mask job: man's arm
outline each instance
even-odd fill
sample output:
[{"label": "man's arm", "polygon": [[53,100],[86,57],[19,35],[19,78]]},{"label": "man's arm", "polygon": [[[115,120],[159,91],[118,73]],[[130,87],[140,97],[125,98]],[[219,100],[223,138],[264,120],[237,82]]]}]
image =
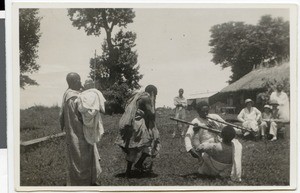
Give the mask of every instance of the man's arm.
[{"label": "man's arm", "polygon": [[182,103],[182,105],[183,107],[187,107],[187,100],[185,98]]},{"label": "man's arm", "polygon": [[65,123],[64,118],[64,107],[65,103],[64,98],[62,104],[62,105],[59,112],[59,119],[60,125],[62,132],[64,129],[65,125],[64,121]]},{"label": "man's arm", "polygon": [[154,118],[155,120],[155,102],[154,98],[150,96],[151,97],[145,97],[142,99],[142,103],[146,104],[145,105],[145,114],[148,118],[153,120]]},{"label": "man's arm", "polygon": [[59,117],[61,130],[64,130],[65,125],[64,124],[64,115],[63,108],[62,106],[59,114]]},{"label": "man's arm", "polygon": [[176,96],[174,99],[174,105],[177,107],[182,107],[183,106],[179,100],[178,100]]},{"label": "man's arm", "polygon": [[282,101],[281,102],[282,104],[280,105],[285,105],[289,102],[289,98],[287,94],[284,92],[282,93],[283,95],[284,96]]},{"label": "man's arm", "polygon": [[203,143],[201,144],[196,147],[196,151],[201,152],[205,152],[209,154],[209,155],[213,155],[216,151],[217,149],[217,145],[219,144],[215,143]]},{"label": "man's arm", "polygon": [[193,127],[194,126],[190,125],[186,133],[185,138],[185,143],[186,151],[189,152],[192,148],[193,150],[192,142],[192,138],[194,135]]},{"label": "man's arm", "polygon": [[238,121],[242,122],[246,121],[244,119],[244,110],[243,108],[237,117]]},{"label": "man's arm", "polygon": [[227,125],[217,122],[217,121],[223,122],[227,122],[218,115],[216,114],[209,114],[208,118],[209,117],[212,117],[210,118],[214,119],[218,121],[208,120],[210,121],[208,122],[212,127],[220,130],[221,129]]},{"label": "man's arm", "polygon": [[256,120],[258,123],[261,119],[261,112],[256,108],[255,107],[256,116]]},{"label": "man's arm", "polygon": [[[185,139],[185,143],[186,151],[188,152],[193,156],[191,157],[198,158],[199,158],[199,154],[197,154],[197,153],[193,147],[192,143],[192,139],[195,134],[194,130],[194,126],[190,125],[186,133],[185,137],[184,141]],[[192,123],[196,123],[195,120],[195,118],[192,122]]]}]

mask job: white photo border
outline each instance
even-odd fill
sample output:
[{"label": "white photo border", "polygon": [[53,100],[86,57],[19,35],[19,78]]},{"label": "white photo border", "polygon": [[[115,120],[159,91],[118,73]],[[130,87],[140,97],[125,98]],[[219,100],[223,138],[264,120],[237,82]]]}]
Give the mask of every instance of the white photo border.
[{"label": "white photo border", "polygon": [[19,68],[19,40],[18,21],[19,15],[18,10],[21,8],[93,8],[97,7],[102,8],[184,8],[278,8],[286,8],[290,10],[290,84],[291,88],[290,97],[290,101],[291,107],[298,106],[298,98],[297,87],[298,78],[297,74],[298,68],[297,66],[298,62],[298,4],[294,1],[273,1],[270,3],[237,3],[237,1],[220,1],[211,3],[203,2],[190,2],[186,3],[180,2],[153,2],[142,3],[130,2],[126,3],[122,2],[107,3],[103,2],[94,2],[76,1],[51,1],[42,3],[37,1],[18,1],[6,2],[6,18],[9,21],[6,21],[7,59],[7,89],[8,109],[7,113],[8,119],[8,138],[9,190],[22,191],[102,191],[109,192],[120,191],[124,192],[131,191],[185,191],[219,191],[240,190],[244,191],[255,190],[267,191],[268,190],[296,190],[298,178],[297,173],[298,166],[297,161],[298,151],[297,146],[298,142],[297,135],[297,108],[291,108],[291,126],[290,151],[290,186],[109,186],[87,187],[37,186],[20,186],[20,122],[20,116],[19,112],[20,108]]}]

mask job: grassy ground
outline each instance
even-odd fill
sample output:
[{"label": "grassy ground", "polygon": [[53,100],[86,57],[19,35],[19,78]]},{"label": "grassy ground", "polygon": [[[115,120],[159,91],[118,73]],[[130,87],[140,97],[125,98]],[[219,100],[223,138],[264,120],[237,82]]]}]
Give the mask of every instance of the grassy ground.
[{"label": "grassy ground", "polygon": [[[239,183],[230,182],[228,179],[212,178],[201,176],[196,173],[198,166],[197,160],[192,158],[190,154],[184,152],[184,146],[182,138],[171,139],[172,128],[176,125],[168,118],[173,116],[173,111],[168,110],[158,112],[157,121],[157,126],[161,135],[162,148],[159,157],[155,159],[154,166],[154,174],[141,176],[127,179],[123,175],[126,165],[123,152],[114,143],[119,131],[117,127],[120,115],[106,116],[103,117],[105,129],[105,134],[98,146],[100,155],[102,157],[101,164],[103,171],[102,176],[101,185],[106,186],[173,186],[177,185],[198,186],[211,186],[228,185],[249,186],[254,185],[258,186],[263,185],[289,185],[289,133],[288,131],[285,139],[280,139],[276,142],[262,141],[257,142],[241,140],[243,147],[243,181]],[[65,185],[66,177],[65,144],[63,138],[58,138],[21,151],[21,186],[58,186]],[[55,107],[51,108],[43,108],[39,107],[21,111],[21,140],[28,140],[60,132],[58,121],[55,117],[58,117],[59,108]],[[194,112],[188,113],[188,121],[192,119]]]}]

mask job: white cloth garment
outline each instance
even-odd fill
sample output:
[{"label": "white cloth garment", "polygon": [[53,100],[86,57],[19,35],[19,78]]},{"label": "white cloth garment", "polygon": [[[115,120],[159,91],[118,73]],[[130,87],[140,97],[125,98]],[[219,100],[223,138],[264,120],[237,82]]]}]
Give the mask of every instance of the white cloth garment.
[{"label": "white cloth garment", "polygon": [[[175,111],[175,118],[180,119],[185,119],[186,117],[186,113],[187,101],[184,96],[183,98],[182,96],[182,98],[178,96],[174,98],[174,105],[176,106]],[[180,105],[182,106],[177,106]]]},{"label": "white cloth garment", "polygon": [[83,129],[84,135],[88,143],[92,145],[95,143],[99,142],[104,132],[103,123],[100,113],[100,112],[104,113],[105,111],[105,99],[100,91],[96,89],[88,89],[78,95],[78,100],[77,98],[76,102],[78,105],[78,111],[82,114],[83,122]]},{"label": "white cloth garment", "polygon": [[[232,164],[224,163],[217,161],[218,160],[223,160],[221,159],[225,156],[230,156],[228,150],[221,142],[215,143],[207,143],[207,142],[200,145],[196,148],[196,152],[201,153],[201,158],[199,159],[200,163],[200,166],[198,170],[199,173],[202,174],[208,175],[215,176],[219,175],[223,177],[230,177],[232,181],[241,181],[242,169],[242,146],[240,142],[236,139],[233,139],[231,143],[232,143],[231,149],[232,155]],[[213,157],[217,158],[218,159],[217,160],[215,159]]]},{"label": "white cloth garment", "polygon": [[242,146],[240,142],[236,139],[234,139],[232,140],[233,148],[233,163],[232,167],[231,176],[230,176],[232,181],[241,181],[242,169]]},{"label": "white cloth garment", "polygon": [[239,121],[243,123],[242,126],[248,129],[250,129],[256,132],[259,130],[257,121],[261,118],[261,113],[257,108],[253,107],[251,107],[250,112],[247,107],[243,109],[242,109],[238,116],[237,117]]},{"label": "white cloth garment", "polygon": [[278,105],[279,113],[279,118],[285,120],[285,121],[289,121],[290,117],[289,119],[289,99],[288,95],[284,92],[283,91],[279,92],[275,91],[276,92],[272,92],[272,94],[270,96],[270,100],[276,100],[278,102],[279,106]]},{"label": "white cloth garment", "polygon": [[[220,141],[220,137],[216,134],[211,132],[204,129],[201,129],[197,132],[196,133],[193,129],[194,126],[190,125],[188,129],[185,136],[185,144],[186,150],[187,152],[191,150],[193,147],[193,146],[206,142],[218,142]],[[221,130],[225,125],[212,120],[204,119],[200,117],[198,117],[192,120],[193,125],[194,124],[198,124],[200,126],[208,127],[207,126],[208,122],[209,123],[215,127],[213,129]],[[208,114],[208,117],[224,122],[225,122],[219,115],[215,114]]]},{"label": "white cloth garment", "polygon": [[222,147],[221,142],[217,143],[204,143],[199,146],[196,149],[197,151],[202,152],[201,157],[203,159],[199,159],[200,163],[200,168],[199,166],[198,172],[201,174],[210,175],[214,176],[219,175],[223,177],[227,177],[230,176],[231,180],[240,182],[242,179],[242,145],[237,139],[233,139],[231,143],[232,143],[232,164],[228,164],[218,161],[213,158],[214,154],[216,156],[221,155],[217,153],[219,152],[223,152],[227,150],[221,148]]}]

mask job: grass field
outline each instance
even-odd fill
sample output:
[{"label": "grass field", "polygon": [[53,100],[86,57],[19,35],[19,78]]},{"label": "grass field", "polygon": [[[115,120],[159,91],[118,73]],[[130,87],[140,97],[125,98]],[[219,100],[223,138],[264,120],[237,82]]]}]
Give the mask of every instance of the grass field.
[{"label": "grass field", "polygon": [[[123,176],[126,165],[123,152],[114,143],[118,133],[117,127],[120,115],[115,115],[111,116],[105,115],[103,117],[105,132],[102,140],[98,145],[100,156],[102,157],[101,164],[103,171],[102,176],[101,185],[106,186],[173,186],[177,185],[198,186],[208,186],[231,185],[243,186],[280,185],[289,185],[289,131],[287,131],[285,139],[280,139],[276,142],[264,141],[255,142],[251,141],[240,140],[243,145],[243,181],[239,183],[233,183],[227,179],[215,178],[210,178],[205,176],[201,176],[196,173],[198,166],[197,160],[191,157],[191,155],[182,151],[184,147],[183,139],[179,138],[171,139],[172,128],[176,125],[168,118],[174,115],[173,111],[165,109],[160,111],[157,116],[157,126],[160,132],[162,147],[159,157],[155,159],[153,174],[128,179]],[[57,138],[37,145],[33,147],[21,149],[21,186],[61,186],[65,185],[66,179],[66,171],[65,148],[64,138]],[[21,140],[24,141],[61,132],[59,128],[58,116],[59,108],[34,107],[26,110],[21,110]],[[191,122],[194,112],[188,112],[188,120]]]}]

